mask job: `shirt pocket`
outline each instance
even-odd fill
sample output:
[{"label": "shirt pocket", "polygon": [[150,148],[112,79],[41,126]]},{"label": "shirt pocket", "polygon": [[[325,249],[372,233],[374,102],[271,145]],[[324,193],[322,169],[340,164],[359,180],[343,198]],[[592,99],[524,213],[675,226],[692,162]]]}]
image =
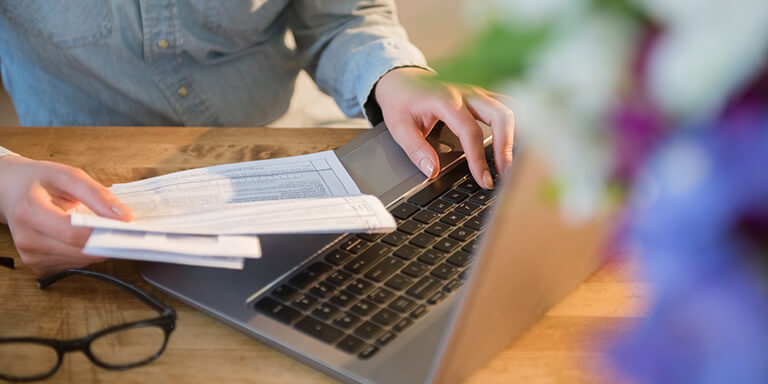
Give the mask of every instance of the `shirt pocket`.
[{"label": "shirt pocket", "polygon": [[0,2],[0,10],[7,20],[32,37],[45,40],[64,47],[75,47],[99,41],[110,35],[112,31],[111,10],[109,0],[9,0]]},{"label": "shirt pocket", "polygon": [[204,27],[215,34],[242,45],[250,45],[262,42],[270,38],[273,32],[272,28],[290,0],[206,0],[204,15]]}]

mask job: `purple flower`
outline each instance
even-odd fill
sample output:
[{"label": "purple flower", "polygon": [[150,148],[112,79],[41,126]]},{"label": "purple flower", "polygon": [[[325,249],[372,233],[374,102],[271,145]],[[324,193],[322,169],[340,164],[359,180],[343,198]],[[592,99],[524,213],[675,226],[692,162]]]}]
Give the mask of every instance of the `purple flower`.
[{"label": "purple flower", "polygon": [[628,237],[633,249],[637,250],[648,279],[654,284],[655,296],[648,318],[639,328],[619,338],[610,349],[615,364],[631,378],[643,383],[768,383],[768,354],[764,353],[768,335],[768,279],[758,267],[760,261],[767,261],[765,237],[768,233],[768,120],[764,107],[758,119],[757,114],[738,129],[725,129],[720,126],[697,127],[667,140],[653,155],[631,196]]}]

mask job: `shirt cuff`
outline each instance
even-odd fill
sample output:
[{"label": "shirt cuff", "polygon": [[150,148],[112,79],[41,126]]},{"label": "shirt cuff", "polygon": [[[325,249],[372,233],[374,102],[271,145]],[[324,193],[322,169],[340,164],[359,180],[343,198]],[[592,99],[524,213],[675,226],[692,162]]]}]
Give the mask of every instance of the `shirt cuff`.
[{"label": "shirt cuff", "polygon": [[350,85],[352,99],[344,100],[340,105],[349,116],[353,110],[361,111],[373,126],[381,121],[381,113],[377,103],[371,98],[376,85],[380,78],[393,69],[403,67],[419,67],[431,71],[426,64],[426,60],[421,51],[409,42],[396,39],[384,39],[362,47],[355,52],[349,66],[343,69],[348,71],[342,84]]}]

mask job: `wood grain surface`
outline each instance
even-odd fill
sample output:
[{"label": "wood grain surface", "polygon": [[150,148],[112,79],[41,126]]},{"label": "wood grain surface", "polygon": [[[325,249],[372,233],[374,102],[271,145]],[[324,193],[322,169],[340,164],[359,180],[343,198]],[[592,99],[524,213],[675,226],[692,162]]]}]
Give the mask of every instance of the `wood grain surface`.
[{"label": "wood grain surface", "polygon": [[[105,185],[136,180],[180,170],[226,163],[295,155],[337,148],[360,134],[362,130],[348,129],[189,128],[182,127],[23,127],[0,129],[0,144],[26,157],[63,163],[82,168]],[[602,352],[613,335],[640,321],[648,298],[649,287],[638,278],[637,268],[629,261],[615,260],[610,262],[543,317],[540,321],[469,379],[468,383],[569,383],[622,381],[611,369]],[[112,260],[94,265],[92,269],[111,274],[142,287],[178,310],[177,327],[164,354],[152,364],[125,371],[108,371],[93,365],[80,353],[69,353],[58,372],[47,381],[67,383],[198,383],[207,382],[240,383],[330,383],[334,380],[224,325],[151,287],[141,279],[136,262]],[[17,270],[0,269],[0,337],[27,336],[62,338],[80,337],[110,325],[149,317],[154,314],[137,300],[105,283],[83,278],[62,281],[45,290],[37,288],[34,274],[20,261],[7,226],[0,225],[0,256],[14,256]]]}]

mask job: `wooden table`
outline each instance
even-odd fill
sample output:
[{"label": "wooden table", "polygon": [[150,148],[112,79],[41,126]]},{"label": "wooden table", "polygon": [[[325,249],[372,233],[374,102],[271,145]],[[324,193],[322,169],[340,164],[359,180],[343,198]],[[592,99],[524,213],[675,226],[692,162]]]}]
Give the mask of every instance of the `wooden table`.
[{"label": "wooden table", "polygon": [[[363,131],[355,129],[182,128],[121,127],[23,128],[0,128],[0,144],[30,158],[60,162],[82,168],[105,185],[136,180],[180,170],[217,164],[295,155],[340,147]],[[615,382],[617,378],[599,350],[609,339],[609,335],[637,323],[647,299],[648,287],[636,277],[637,268],[627,261],[617,260],[608,264],[554,308],[534,326],[471,378],[468,383]],[[92,365],[83,354],[67,354],[60,369],[49,381],[75,383],[108,382],[198,383],[207,382],[240,383],[330,383],[334,380],[222,324],[148,285],[139,275],[137,263],[117,259],[94,265],[93,269],[111,274],[146,289],[178,310],[178,322],[167,349],[157,361],[145,366],[125,371],[108,371]],[[0,268],[0,336],[31,336],[65,338],[81,337],[105,326],[146,317],[152,314],[137,300],[101,282],[83,279],[61,282],[43,291],[36,287],[34,274],[21,263],[7,227],[0,224],[0,256],[14,256],[17,264],[16,271]]]}]

